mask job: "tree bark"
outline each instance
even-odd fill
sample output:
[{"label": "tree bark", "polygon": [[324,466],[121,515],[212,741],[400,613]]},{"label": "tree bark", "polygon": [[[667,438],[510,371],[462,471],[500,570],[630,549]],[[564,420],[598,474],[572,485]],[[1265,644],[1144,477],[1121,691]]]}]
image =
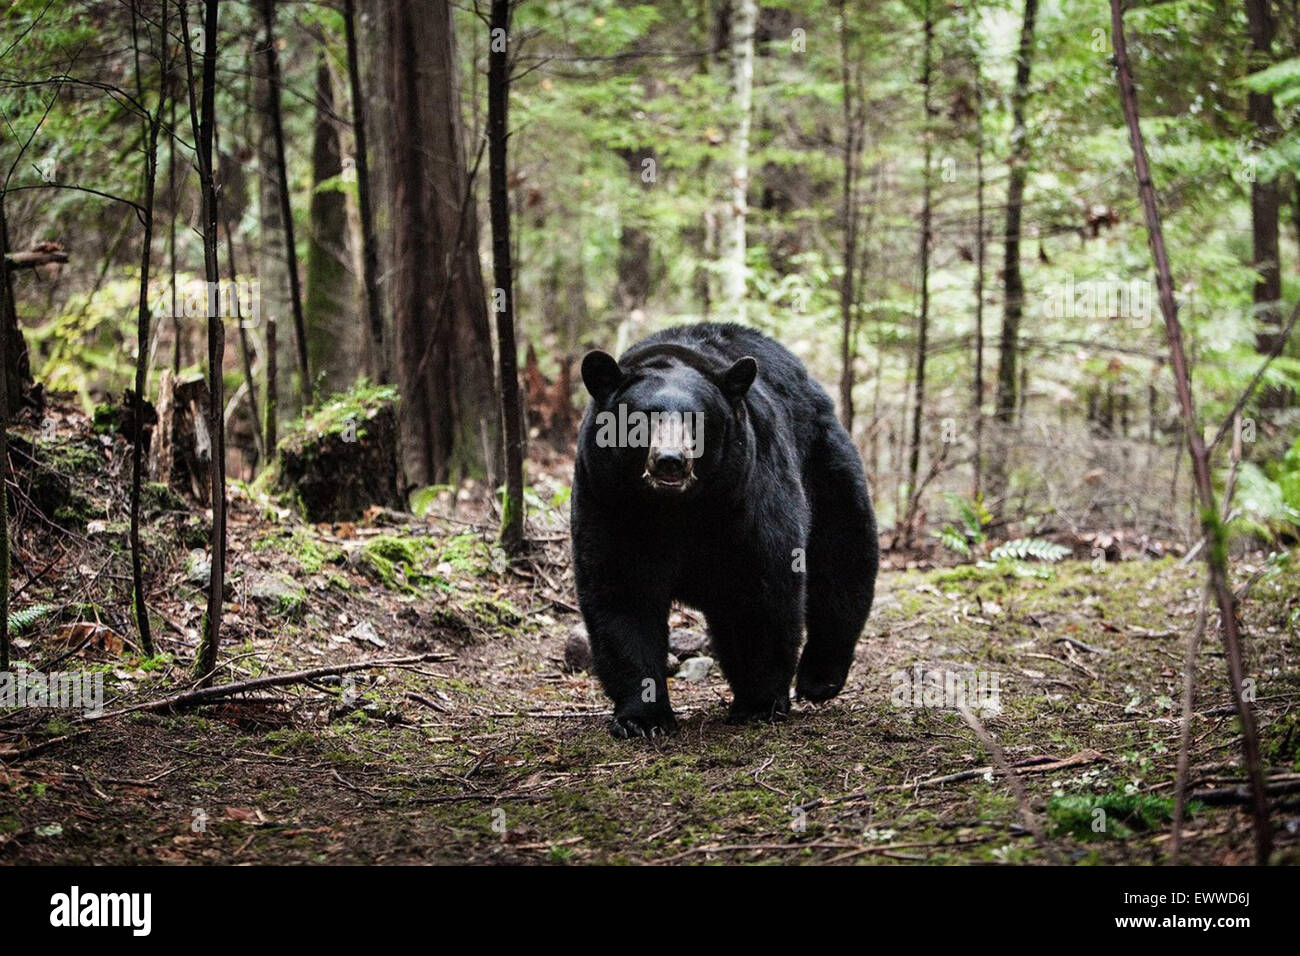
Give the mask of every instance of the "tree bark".
[{"label": "tree bark", "polygon": [[0,400],[0,428],[0,672],[9,672],[10,661],[9,610],[10,586],[10,544],[8,524],[8,488],[9,464],[7,443],[10,406],[7,400],[11,372],[10,359],[12,338],[7,332],[11,327],[16,328],[16,310],[10,278],[10,268],[7,257],[8,249],[7,221],[5,216],[3,191],[0,191],[0,307],[3,332],[0,336]]},{"label": "tree bark", "polygon": [[[152,657],[155,651],[147,608],[143,574],[143,560],[140,536],[140,511],[144,445],[145,408],[149,354],[150,322],[149,286],[151,267],[159,131],[166,95],[164,87],[159,96],[157,111],[142,116],[142,142],[144,157],[142,214],[144,230],[141,255],[137,319],[137,351],[134,389],[132,471],[129,537],[132,564],[133,604],[141,647],[145,654]],[[142,76],[138,41],[136,4],[133,0],[130,8],[137,98],[144,108],[144,80]],[[166,59],[167,41],[166,34],[167,15],[165,2],[161,10],[162,31],[160,68],[163,78],[167,75]]]},{"label": "tree bark", "polygon": [[749,150],[754,66],[754,38],[758,17],[756,0],[736,0],[735,14],[731,22],[732,80],[732,105],[737,117],[730,144],[730,174],[719,236],[719,310],[725,320],[743,322],[746,315],[746,236]]},{"label": "tree bark", "polygon": [[357,360],[368,348],[366,325],[355,320],[356,292],[349,254],[347,206],[346,194],[339,187],[320,189],[322,183],[339,180],[343,172],[339,136],[332,117],[335,101],[329,67],[323,49],[318,56],[316,74],[317,109],[314,123],[312,163],[314,185],[309,206],[310,225],[306,276],[305,321],[307,326],[309,367],[315,370],[315,385],[326,395],[348,389],[358,373]]},{"label": "tree bark", "polygon": [[225,338],[218,294],[220,275],[218,257],[218,212],[213,160],[218,19],[218,0],[205,0],[204,45],[202,71],[201,103],[196,109],[194,91],[194,75],[184,3],[179,4],[184,36],[190,111],[202,196],[204,264],[208,293],[208,324],[209,434],[212,445],[211,490],[212,524],[210,540],[211,571],[204,631],[196,663],[197,676],[203,686],[211,684],[218,658],[226,551],[224,400],[223,362]]},{"label": "tree bark", "polygon": [[908,506],[902,529],[904,548],[912,545],[916,515],[919,505],[920,490],[918,484],[924,415],[929,322],[929,282],[932,223],[932,139],[931,120],[932,66],[934,23],[930,0],[925,0],[922,80],[923,96],[923,188],[920,247],[920,311],[918,322],[915,362],[914,402],[908,460]]},{"label": "tree bark", "polygon": [[518,557],[524,550],[524,527],[523,424],[521,411],[515,328],[507,151],[511,61],[509,37],[512,0],[492,0],[489,25],[488,119],[490,198],[494,282],[493,299],[496,311],[502,425],[504,430],[505,468],[505,492],[502,509],[501,542],[507,554]]},{"label": "tree bark", "polygon": [[1004,270],[1005,300],[1000,342],[998,377],[995,413],[998,421],[1005,426],[1013,423],[1017,406],[1017,366],[1019,330],[1023,311],[1024,289],[1020,266],[1020,250],[1022,207],[1028,170],[1029,152],[1025,118],[1026,104],[1028,99],[1038,0],[1025,0],[1012,97],[1012,115],[1013,123],[1004,240]]},{"label": "tree bark", "polygon": [[[3,294],[5,305],[2,333],[5,339],[5,375],[4,390],[0,394],[5,398],[8,416],[16,414],[22,406],[25,394],[32,383],[29,352],[18,321],[12,278],[12,267],[7,254],[10,248],[6,217],[0,208],[0,243],[5,251],[3,271]],[[0,207],[4,202],[4,195],[0,190]]]},{"label": "tree bark", "polygon": [[978,499],[982,493],[983,465],[983,402],[984,380],[983,374],[984,326],[984,283],[986,254],[985,223],[984,126],[983,114],[984,104],[984,84],[978,47],[971,46],[975,103],[975,135],[977,225],[975,249],[976,271],[974,287],[975,298],[972,409],[974,437],[974,453],[972,473],[972,498]]},{"label": "tree bark", "polygon": [[344,0],[344,19],[351,111],[355,149],[355,168],[357,179],[362,251],[362,282],[367,320],[371,338],[372,371],[377,382],[386,383],[390,380],[389,362],[385,349],[384,320],[379,287],[378,242],[375,231],[371,192],[372,188],[365,115],[356,31],[355,0]]},{"label": "tree bark", "polygon": [[1235,598],[1229,582],[1226,531],[1220,515],[1211,478],[1209,455],[1198,420],[1174,292],[1172,274],[1164,242],[1160,217],[1139,118],[1137,96],[1127,55],[1123,18],[1123,0],[1111,0],[1112,26],[1116,68],[1123,109],[1131,143],[1135,172],[1157,276],[1157,288],[1166,330],[1174,381],[1201,511],[1201,522],[1205,540],[1204,554],[1210,586],[1220,610],[1220,628],[1230,675],[1230,689],[1241,728],[1244,760],[1251,788],[1257,864],[1266,864],[1270,858],[1272,839],[1264,778],[1260,760],[1258,737],[1253,711],[1242,695],[1244,665],[1236,614]]},{"label": "tree bark", "polygon": [[[1255,341],[1259,354],[1271,354],[1279,338],[1282,324],[1281,306],[1282,286],[1279,243],[1281,190],[1276,177],[1263,181],[1256,175],[1251,184],[1252,263],[1257,276],[1252,290],[1256,321],[1260,324]],[[1277,24],[1267,0],[1245,0],[1250,42],[1249,68],[1253,73],[1271,66]],[[1278,127],[1272,93],[1250,91],[1248,95],[1248,118],[1260,147],[1270,145],[1277,139]],[[1278,407],[1288,403],[1284,390],[1268,387],[1260,397],[1267,406]]]},{"label": "tree bark", "polygon": [[843,188],[842,213],[844,236],[840,290],[841,322],[841,370],[839,386],[840,420],[851,436],[854,418],[853,407],[855,311],[857,303],[856,274],[860,219],[858,185],[860,178],[865,124],[864,103],[861,87],[861,62],[857,64],[856,77],[851,63],[847,5],[845,0],[839,0],[841,76],[845,138],[843,153]]},{"label": "tree bark", "polygon": [[481,271],[471,172],[464,156],[458,72],[452,8],[448,0],[374,2],[370,35],[376,44],[373,62],[382,77],[382,95],[370,100],[380,113],[371,127],[383,131],[384,141],[378,154],[384,199],[388,261],[385,268],[395,329],[396,376],[402,400],[399,415],[406,489],[484,476],[495,486],[499,478],[500,417],[493,370],[492,334]]},{"label": "tree bark", "polygon": [[285,267],[289,283],[290,299],[297,350],[299,385],[302,406],[306,408],[311,402],[313,384],[310,377],[308,347],[296,250],[295,235],[288,180],[281,107],[280,102],[281,80],[275,30],[275,0],[261,0],[261,9],[265,32],[265,57],[268,83],[267,104],[271,125],[281,222],[284,237]]},{"label": "tree bark", "polygon": [[[652,239],[645,229],[632,225],[626,215],[621,224],[616,265],[616,284],[613,297],[619,314],[619,320],[625,322],[633,312],[645,309],[652,284],[651,271]],[[643,170],[642,163],[645,159],[655,160],[653,149],[620,149],[629,174],[638,180],[641,192],[647,191],[650,185],[642,179]]]}]

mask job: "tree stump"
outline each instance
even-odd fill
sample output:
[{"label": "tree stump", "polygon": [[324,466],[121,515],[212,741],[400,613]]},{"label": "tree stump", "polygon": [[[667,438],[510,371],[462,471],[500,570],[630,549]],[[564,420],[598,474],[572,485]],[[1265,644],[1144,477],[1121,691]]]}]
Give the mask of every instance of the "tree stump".
[{"label": "tree stump", "polygon": [[393,387],[360,386],[329,401],[309,417],[289,426],[278,447],[279,457],[277,487],[297,494],[306,520],[317,522],[356,520],[372,505],[402,509],[405,503],[399,489],[398,456],[397,397]]},{"label": "tree stump", "polygon": [[207,424],[208,396],[207,384],[201,376],[177,379],[169,369],[163,371],[160,380],[156,431],[150,447],[149,470],[151,480],[163,483],[175,491],[204,506],[210,503],[211,489],[212,443]]}]

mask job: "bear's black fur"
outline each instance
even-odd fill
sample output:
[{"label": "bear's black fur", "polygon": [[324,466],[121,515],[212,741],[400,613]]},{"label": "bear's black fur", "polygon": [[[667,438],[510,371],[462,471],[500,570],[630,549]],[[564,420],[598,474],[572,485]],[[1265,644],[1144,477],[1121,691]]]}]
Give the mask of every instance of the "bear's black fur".
[{"label": "bear's black fur", "polygon": [[[618,737],[653,736],[676,728],[666,686],[667,622],[673,599],[703,611],[719,661],[734,693],[731,720],[778,719],[788,714],[790,682],[797,672],[797,694],[819,702],[835,696],[844,685],[873,597],[878,561],[876,526],[861,461],[825,392],[788,350],[753,329],[731,324],[702,324],[665,329],[632,347],[617,362],[605,352],[587,354],[581,372],[592,399],[580,430],[573,486],[571,524],[576,585],[593,652],[595,671],[615,705],[612,733]],[[638,445],[635,429],[628,430],[623,447],[608,447],[620,406],[635,412],[703,413],[703,445],[693,445],[694,432],[680,441],[664,426]],[[808,638],[800,657],[799,646],[806,627]]]}]

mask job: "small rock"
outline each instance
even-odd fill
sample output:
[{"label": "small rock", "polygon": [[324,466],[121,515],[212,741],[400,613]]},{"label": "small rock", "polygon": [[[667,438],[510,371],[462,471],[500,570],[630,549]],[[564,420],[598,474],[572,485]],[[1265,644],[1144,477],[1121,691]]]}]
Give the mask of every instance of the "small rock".
[{"label": "small rock", "polygon": [[211,563],[203,552],[193,552],[188,558],[186,568],[186,582],[199,586],[206,585],[209,581],[211,573]]},{"label": "small rock", "polygon": [[575,673],[592,670],[593,660],[588,635],[584,624],[578,623],[573,626],[566,642],[564,655],[565,663],[565,670],[570,673]]},{"label": "small rock", "polygon": [[668,642],[671,653],[681,660],[696,657],[702,655],[708,642],[705,634],[699,631],[686,628],[673,628],[670,633]]},{"label": "small rock", "polygon": [[689,682],[700,682],[708,677],[714,663],[711,657],[697,656],[683,661],[675,676],[677,679]]},{"label": "small rock", "polygon": [[368,643],[378,648],[387,648],[387,642],[380,638],[369,621],[361,621],[352,627],[346,634],[348,638],[359,643]]}]

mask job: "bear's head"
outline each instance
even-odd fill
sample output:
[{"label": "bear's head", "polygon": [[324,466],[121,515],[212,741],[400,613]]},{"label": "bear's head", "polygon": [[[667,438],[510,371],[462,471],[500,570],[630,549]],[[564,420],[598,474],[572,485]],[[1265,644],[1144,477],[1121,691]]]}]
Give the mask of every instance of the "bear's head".
[{"label": "bear's head", "polygon": [[603,351],[587,353],[582,364],[582,379],[593,400],[584,432],[582,453],[591,467],[623,487],[639,487],[657,497],[686,497],[700,493],[728,469],[728,445],[744,416],[744,399],[757,375],[757,360],[746,355],[728,366],[715,367],[704,356],[690,350],[665,348],[625,356],[622,364]]}]

